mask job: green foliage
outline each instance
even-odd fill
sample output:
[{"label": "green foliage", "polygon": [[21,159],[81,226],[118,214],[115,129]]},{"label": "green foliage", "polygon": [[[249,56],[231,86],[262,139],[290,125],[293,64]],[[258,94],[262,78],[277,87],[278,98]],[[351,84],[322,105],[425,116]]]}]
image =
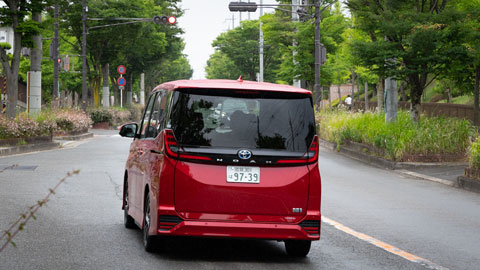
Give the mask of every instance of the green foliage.
[{"label": "green foliage", "polygon": [[11,44],[7,42],[1,42],[0,44],[0,48],[4,50],[8,50],[12,48]]},{"label": "green foliage", "polygon": [[469,150],[470,153],[469,160],[470,167],[475,168],[480,168],[480,137],[476,137],[475,141],[472,144]]},{"label": "green foliage", "polygon": [[471,133],[471,127],[468,121],[459,119],[436,117],[422,117],[418,123],[411,122],[409,113],[405,111],[400,111],[397,117],[397,121],[392,123],[385,123],[384,114],[368,113],[351,113],[341,109],[330,111],[326,110],[322,111],[318,114],[320,125],[320,136],[324,139],[336,142],[339,144],[346,140],[373,145],[385,151],[386,158],[394,160],[400,160],[404,156],[410,154],[433,154],[456,153],[465,153],[469,145],[469,140]]},{"label": "green foliage", "polygon": [[88,112],[94,124],[97,123],[101,123],[106,122],[110,124],[112,121],[113,116],[111,112],[109,110],[102,108],[92,108],[88,110]]},{"label": "green foliage", "polygon": [[206,76],[207,79],[231,79],[233,80],[238,78],[242,73],[237,67],[233,61],[225,54],[220,51],[215,51],[210,57],[205,68]]}]

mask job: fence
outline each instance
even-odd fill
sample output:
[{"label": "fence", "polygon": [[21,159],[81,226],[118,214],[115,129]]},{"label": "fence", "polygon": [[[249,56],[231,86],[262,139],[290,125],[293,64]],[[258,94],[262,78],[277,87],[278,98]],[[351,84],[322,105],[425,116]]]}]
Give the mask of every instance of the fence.
[{"label": "fence", "polygon": [[[469,105],[456,104],[440,103],[422,103],[421,105],[420,112],[428,116],[439,116],[460,118],[469,120],[473,122],[474,110],[473,106]],[[355,101],[353,106],[354,110],[364,110],[365,106],[364,101]],[[400,109],[409,110],[411,106],[409,102],[398,102],[398,108]],[[374,110],[377,106],[377,102],[369,102],[368,106],[369,110]],[[479,118],[480,120],[480,113]]]}]

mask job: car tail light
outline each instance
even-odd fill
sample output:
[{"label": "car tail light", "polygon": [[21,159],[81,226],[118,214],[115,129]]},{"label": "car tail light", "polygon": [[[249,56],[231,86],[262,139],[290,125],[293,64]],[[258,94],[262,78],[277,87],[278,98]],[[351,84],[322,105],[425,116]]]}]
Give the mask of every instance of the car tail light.
[{"label": "car tail light", "polygon": [[176,140],[173,131],[174,130],[168,129],[166,130],[165,131],[165,147],[167,155],[174,158],[183,159],[202,161],[209,161],[212,159],[210,158],[205,156],[201,156],[193,154],[188,154],[182,153],[183,149],[179,146]]},{"label": "car tail light", "polygon": [[176,216],[170,216],[167,215],[163,216],[159,216],[158,227],[158,229],[162,231],[166,231],[170,230],[176,226],[183,221],[183,220]]},{"label": "car tail light", "polygon": [[316,220],[305,220],[299,224],[308,234],[315,235],[319,235],[320,233],[320,221]]},{"label": "car tail light", "polygon": [[289,159],[279,160],[278,159],[277,164],[301,164],[306,163],[310,164],[316,162],[318,159],[319,146],[318,141],[318,137],[319,136],[315,135],[312,142],[307,151],[303,156],[297,159]]},{"label": "car tail light", "polygon": [[165,133],[165,147],[167,155],[171,156],[172,157],[177,157],[178,155],[178,145],[174,135],[173,130],[166,129],[164,135]]}]

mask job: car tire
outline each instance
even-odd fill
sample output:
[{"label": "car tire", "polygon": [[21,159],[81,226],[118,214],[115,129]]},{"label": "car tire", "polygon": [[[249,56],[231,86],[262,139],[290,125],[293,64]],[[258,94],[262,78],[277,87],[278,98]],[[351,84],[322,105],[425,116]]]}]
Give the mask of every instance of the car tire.
[{"label": "car tire", "polygon": [[287,254],[292,257],[306,257],[308,254],[310,250],[311,246],[311,241],[307,240],[288,240],[286,241],[285,242],[285,246]]},{"label": "car tire", "polygon": [[155,248],[155,236],[153,236],[149,235],[149,231],[151,223],[150,202],[148,193],[145,198],[144,212],[143,241],[145,251],[149,252],[153,252]]},{"label": "car tire", "polygon": [[129,229],[132,229],[136,227],[134,220],[128,213],[130,203],[129,199],[128,190],[128,181],[125,181],[125,185],[124,187],[125,191],[124,200],[124,226]]}]

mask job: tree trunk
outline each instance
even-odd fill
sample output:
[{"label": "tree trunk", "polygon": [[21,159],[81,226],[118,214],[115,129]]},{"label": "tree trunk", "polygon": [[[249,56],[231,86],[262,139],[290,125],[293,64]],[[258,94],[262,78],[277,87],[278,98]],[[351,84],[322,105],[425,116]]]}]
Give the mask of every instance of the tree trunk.
[{"label": "tree trunk", "polygon": [[368,92],[368,82],[365,82],[365,98],[364,96],[365,102],[365,112],[369,111],[368,110],[369,103]]},{"label": "tree trunk", "polygon": [[475,78],[474,97],[474,125],[478,127],[479,125],[479,97],[480,71],[480,64],[476,66]]},{"label": "tree trunk", "polygon": [[405,92],[405,82],[401,82],[400,88],[401,98],[404,103],[405,101],[406,103],[407,99]]},{"label": "tree trunk", "polygon": [[341,86],[339,83],[337,87],[338,95],[338,101],[339,99],[338,105],[341,105],[342,100],[341,99]]},{"label": "tree trunk", "polygon": [[22,37],[20,32],[16,32],[19,24],[19,19],[17,14],[19,1],[9,1],[7,5],[11,11],[12,27],[14,31],[13,52],[13,57],[11,62],[6,52],[6,50],[0,49],[0,57],[5,74],[7,78],[7,93],[8,97],[6,107],[6,113],[7,117],[14,118],[16,117],[16,109],[18,97],[18,78],[20,59],[21,43]]},{"label": "tree trunk", "polygon": [[352,70],[352,96],[351,94],[352,100],[352,107],[354,102],[355,96],[355,72],[356,71]]},{"label": "tree trunk", "polygon": [[384,95],[384,89],[383,85],[384,81],[382,77],[380,75],[377,87],[377,111],[379,112],[383,109]]},{"label": "tree trunk", "polygon": [[411,86],[411,109],[410,107],[411,113],[411,120],[417,123],[420,119],[420,114],[419,116],[421,105],[421,101],[423,90],[422,84],[421,83],[417,75],[415,74],[409,76],[409,78]]}]

